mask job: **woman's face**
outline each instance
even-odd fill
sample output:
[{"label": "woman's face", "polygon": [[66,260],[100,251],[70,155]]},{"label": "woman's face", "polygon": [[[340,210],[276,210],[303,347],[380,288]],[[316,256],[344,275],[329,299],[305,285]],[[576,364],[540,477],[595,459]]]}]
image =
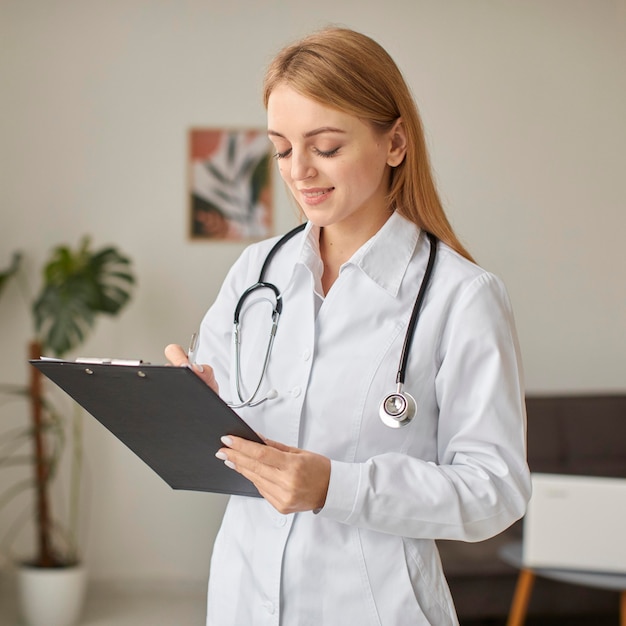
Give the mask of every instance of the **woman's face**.
[{"label": "woman's face", "polygon": [[370,224],[377,228],[387,219],[386,196],[388,191],[390,166],[398,165],[404,156],[403,141],[404,132],[399,120],[389,132],[376,133],[371,126],[351,115],[325,106],[301,95],[286,85],[278,85],[271,93],[268,102],[268,135],[275,147],[280,173],[308,220],[319,227],[346,226],[362,229]]}]

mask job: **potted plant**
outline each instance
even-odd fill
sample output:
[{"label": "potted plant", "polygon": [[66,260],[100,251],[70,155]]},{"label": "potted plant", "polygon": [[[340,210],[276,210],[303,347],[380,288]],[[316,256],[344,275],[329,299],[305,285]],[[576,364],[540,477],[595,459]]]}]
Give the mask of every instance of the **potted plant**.
[{"label": "potted plant", "polygon": [[[73,426],[75,451],[70,476],[71,530],[61,534],[51,511],[50,486],[59,462],[59,443],[66,439],[65,422],[51,400],[45,388],[42,373],[31,367],[29,384],[25,386],[2,386],[5,393],[23,395],[30,404],[31,424],[27,430],[19,434],[23,438],[26,433],[32,448],[32,456],[26,457],[32,466],[33,478],[29,480],[34,492],[34,523],[36,531],[36,547],[34,557],[18,568],[18,591],[24,616],[30,626],[66,626],[75,622],[80,611],[85,584],[85,572],[80,559],[76,540],[80,467],[80,431],[81,409],[75,404]],[[92,251],[90,239],[86,236],[74,250],[64,245],[54,248],[43,269],[43,280],[39,294],[30,302],[35,337],[29,345],[29,358],[38,358],[43,354],[61,357],[81,345],[101,314],[117,315],[130,300],[132,287],[135,281],[130,260],[113,246]],[[0,274],[0,295],[10,279],[20,273],[21,255],[16,254],[9,268]],[[15,445],[0,455],[0,464],[10,465],[22,451]],[[80,598],[72,599],[61,589],[60,578],[76,588]],[[7,506],[21,488],[17,485],[0,499],[0,507]],[[62,600],[61,615],[54,617],[52,603]],[[49,593],[42,588],[52,584]]]}]

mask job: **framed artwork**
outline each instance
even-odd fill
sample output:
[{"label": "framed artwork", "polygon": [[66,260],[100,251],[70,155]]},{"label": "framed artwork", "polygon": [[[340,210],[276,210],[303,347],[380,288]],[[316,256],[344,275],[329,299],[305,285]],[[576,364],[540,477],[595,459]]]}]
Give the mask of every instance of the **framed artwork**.
[{"label": "framed artwork", "polygon": [[273,148],[264,129],[240,129],[192,128],[189,132],[189,233],[191,238],[197,240],[253,240],[265,238],[273,233],[273,197],[271,167]]}]

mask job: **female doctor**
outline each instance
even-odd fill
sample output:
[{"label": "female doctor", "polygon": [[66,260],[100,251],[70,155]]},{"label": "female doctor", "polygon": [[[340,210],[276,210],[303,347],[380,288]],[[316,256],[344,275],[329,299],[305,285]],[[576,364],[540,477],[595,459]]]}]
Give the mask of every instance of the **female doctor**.
[{"label": "female doctor", "polygon": [[[529,494],[529,476],[525,458],[525,412],[519,353],[510,303],[501,280],[474,264],[455,236],[445,216],[432,177],[420,120],[408,88],[390,56],[367,36],[345,29],[329,28],[283,49],[268,68],[264,85],[269,137],[274,144],[279,172],[306,219],[306,226],[275,248],[278,238],[251,245],[233,266],[201,326],[197,374],[221,394],[268,445],[226,436],[216,456],[255,484],[263,498],[231,496],[214,548],[209,583],[207,624],[225,626],[284,625],[347,626],[449,625],[458,623],[434,540],[480,541],[497,534],[523,515]],[[180,346],[167,346],[166,355],[174,365],[188,365]],[[238,347],[233,340],[233,311],[238,310]],[[407,332],[412,314],[416,317],[412,335]]]}]

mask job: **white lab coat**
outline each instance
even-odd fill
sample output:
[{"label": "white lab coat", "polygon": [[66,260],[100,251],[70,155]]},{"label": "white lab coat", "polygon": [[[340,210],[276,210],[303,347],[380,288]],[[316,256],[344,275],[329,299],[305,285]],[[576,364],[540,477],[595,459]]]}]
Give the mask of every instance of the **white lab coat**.
[{"label": "white lab coat", "polygon": [[[434,541],[439,538],[478,541],[497,534],[523,515],[530,490],[525,453],[525,415],[518,345],[509,300],[502,282],[439,242],[437,261],[411,347],[405,389],[417,400],[418,414],[408,426],[391,430],[378,417],[380,400],[393,390],[408,319],[425,270],[429,247],[425,233],[396,213],[345,265],[326,297],[322,297],[318,230],[310,225],[276,253],[266,278],[282,290],[284,306],[263,390],[276,389],[278,398],[238,412],[254,429],[271,439],[326,455],[333,462],[326,504],[321,511],[282,516],[263,499],[231,496],[214,549],[210,575],[207,624],[223,626],[347,626],[450,625],[458,622]],[[213,364],[223,398],[235,400],[232,328],[233,311],[241,293],[254,282],[275,239],[250,246],[231,269],[217,299],[203,321],[198,361]],[[257,384],[271,322],[270,304],[262,296],[252,296],[242,311],[242,377],[246,393]]]}]

